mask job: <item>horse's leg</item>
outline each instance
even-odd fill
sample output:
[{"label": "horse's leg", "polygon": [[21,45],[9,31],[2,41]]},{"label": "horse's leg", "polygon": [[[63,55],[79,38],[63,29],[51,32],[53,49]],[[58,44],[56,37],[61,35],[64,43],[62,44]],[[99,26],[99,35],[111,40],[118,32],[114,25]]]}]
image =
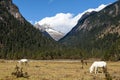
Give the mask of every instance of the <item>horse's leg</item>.
[{"label": "horse's leg", "polygon": [[95,75],[97,72],[97,67],[95,67]]},{"label": "horse's leg", "polygon": [[20,67],[22,64],[21,60],[19,63]]},{"label": "horse's leg", "polygon": [[102,75],[105,71],[105,67],[103,65],[101,72],[102,70]]}]

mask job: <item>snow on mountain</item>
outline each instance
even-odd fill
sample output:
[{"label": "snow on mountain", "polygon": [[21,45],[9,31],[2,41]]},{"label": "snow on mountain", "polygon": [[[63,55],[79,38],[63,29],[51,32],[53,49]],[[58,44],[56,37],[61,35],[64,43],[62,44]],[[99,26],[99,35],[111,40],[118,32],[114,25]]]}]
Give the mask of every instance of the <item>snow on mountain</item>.
[{"label": "snow on mountain", "polygon": [[79,15],[75,15],[70,13],[59,13],[54,16],[50,17],[46,17],[39,21],[35,24],[36,28],[38,28],[42,31],[44,31],[48,32],[53,39],[58,40],[65,36],[77,23],[78,21],[79,20],[84,17],[86,13],[90,13],[94,11],[97,12],[98,12],[107,6],[107,5],[102,4],[97,8],[91,8],[83,12],[78,14]]},{"label": "snow on mountain", "polygon": [[57,41],[62,38],[65,34],[52,28],[53,27],[49,27],[51,26],[47,24],[41,25],[38,23],[36,23],[35,26],[37,28],[41,31],[43,32],[46,31],[53,39]]},{"label": "snow on mountain", "polygon": [[63,37],[64,35],[62,32],[56,31],[53,29],[46,29],[46,30],[51,36],[51,37],[57,41]]}]

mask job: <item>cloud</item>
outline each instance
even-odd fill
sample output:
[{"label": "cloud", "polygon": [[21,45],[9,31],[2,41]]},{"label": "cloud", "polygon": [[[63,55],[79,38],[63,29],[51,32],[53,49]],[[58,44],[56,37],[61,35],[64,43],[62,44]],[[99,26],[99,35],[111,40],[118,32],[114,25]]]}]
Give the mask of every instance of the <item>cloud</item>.
[{"label": "cloud", "polygon": [[74,14],[68,13],[59,13],[54,16],[52,17],[47,17],[38,22],[41,26],[42,25],[46,24],[51,25],[49,26],[58,31],[64,32],[62,33],[67,33],[71,28],[72,27],[76,24],[78,19],[80,19],[78,17],[73,15]]},{"label": "cloud", "polygon": [[76,25],[78,20],[82,17],[83,14],[87,12],[98,11],[102,10],[105,6],[106,7],[107,6],[103,4],[101,5],[97,8],[93,9],[94,8],[91,8],[87,10],[82,13],[80,13],[77,15],[75,15],[71,13],[59,13],[54,16],[50,17],[43,18],[43,19],[38,22],[41,26],[42,25],[46,24],[50,25],[50,27],[58,31],[62,31],[61,32],[66,34],[67,33]]},{"label": "cloud", "polygon": [[107,6],[108,5],[101,4],[99,7],[94,9],[95,8],[91,8],[85,11],[86,12],[88,12],[97,11],[97,12],[101,10]]}]

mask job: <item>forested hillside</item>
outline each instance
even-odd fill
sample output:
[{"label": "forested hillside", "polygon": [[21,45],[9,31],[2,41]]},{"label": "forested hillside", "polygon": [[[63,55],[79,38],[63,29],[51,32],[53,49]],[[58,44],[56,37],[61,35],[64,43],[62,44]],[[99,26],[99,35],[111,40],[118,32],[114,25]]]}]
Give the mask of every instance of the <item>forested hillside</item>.
[{"label": "forested hillside", "polygon": [[12,0],[0,0],[0,59],[18,59],[22,58],[37,59],[71,59],[100,58],[106,60],[120,60],[120,2],[119,0],[116,2],[108,6],[104,9],[98,12],[93,12],[84,14],[82,18],[79,20],[77,25],[63,38],[59,41],[57,42],[55,41],[51,38],[42,33],[32,25],[24,19],[25,18],[21,15],[17,6],[12,3]]},{"label": "forested hillside", "polygon": [[18,59],[22,58],[37,59],[79,59],[83,57],[83,50],[82,53],[80,49],[68,48],[60,44],[54,40],[52,38],[48,37],[38,29],[37,29],[32,25],[26,21],[22,15],[21,15],[17,6],[12,3],[12,0],[0,0],[0,59]]},{"label": "forested hillside", "polygon": [[90,57],[95,57],[102,58],[106,60],[120,60],[120,0],[118,0],[118,1],[108,6],[102,10],[96,13],[90,15],[84,18],[79,20],[77,25],[63,38],[58,42],[60,42],[65,45],[68,46],[82,49],[86,51],[87,52],[86,54]]},{"label": "forested hillside", "polygon": [[29,23],[25,20],[19,12],[18,8],[12,3],[12,0],[0,0],[0,58],[9,59],[13,59],[26,58],[43,59],[45,54],[45,59],[46,57],[46,53],[48,53],[56,51],[59,47],[59,46],[53,39],[45,37],[39,30],[35,28]]}]

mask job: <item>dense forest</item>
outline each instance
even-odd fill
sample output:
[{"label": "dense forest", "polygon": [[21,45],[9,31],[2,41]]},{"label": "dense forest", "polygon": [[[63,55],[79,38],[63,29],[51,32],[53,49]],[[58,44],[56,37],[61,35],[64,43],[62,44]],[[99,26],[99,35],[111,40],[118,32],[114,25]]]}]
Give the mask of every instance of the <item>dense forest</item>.
[{"label": "dense forest", "polygon": [[[76,59],[76,58],[80,59],[82,54],[80,49],[74,49],[66,48],[66,47],[62,45],[50,38],[45,36],[44,34],[34,27],[24,19],[16,19],[14,15],[13,15],[9,12],[10,6],[12,6],[13,5],[13,11],[17,11],[16,6],[15,8],[13,4],[11,5],[8,0],[1,0],[0,3],[0,58],[3,59],[18,59],[22,58],[39,59],[72,59]],[[3,4],[4,2],[4,6]]]},{"label": "dense forest", "polygon": [[[37,59],[81,59],[96,58],[100,58],[104,60],[120,60],[120,37],[119,32],[115,32],[105,34],[103,31],[109,29],[107,28],[111,26],[109,25],[115,26],[111,28],[114,32],[114,30],[117,26],[117,30],[119,31],[120,26],[119,23],[120,17],[119,12],[117,16],[110,16],[114,14],[109,15],[107,11],[112,10],[110,9],[114,10],[114,5],[116,4],[120,5],[120,1],[117,2],[109,6],[103,10],[97,13],[95,12],[90,15],[84,19],[80,19],[78,22],[78,23],[74,28],[75,31],[73,31],[69,33],[63,38],[59,41],[57,42],[51,38],[45,35],[28,22],[22,17],[21,16],[17,18],[16,18],[14,14],[16,14],[17,8],[13,3],[10,3],[8,2],[13,0],[0,0],[0,59],[18,59],[22,58]],[[86,20],[91,21],[88,25],[89,28],[92,24],[92,29],[88,30],[83,29],[79,30],[79,28],[76,28],[84,24],[84,23]],[[13,6],[11,11],[11,5]],[[4,2],[4,6],[3,4]]]},{"label": "dense forest", "polygon": [[[22,22],[17,19],[12,15],[10,14],[6,8],[1,5],[0,6],[0,19],[1,17],[0,22],[0,58],[6,58],[10,59],[14,58],[18,59],[17,58],[27,57],[32,58],[36,58],[37,56],[38,55],[42,52],[44,52],[48,51],[48,52],[52,49],[57,48],[58,46],[55,41],[51,39],[44,36],[40,31],[36,29],[29,23],[25,20],[23,21],[25,22]],[[38,52],[39,54],[37,54]]]},{"label": "dense forest", "polygon": [[15,18],[10,14],[8,14],[8,13],[3,7],[2,11],[4,9],[4,12],[1,12],[0,15],[2,18],[2,20],[0,20],[0,58],[9,59],[18,59],[23,58],[40,59],[63,59],[67,58],[70,59],[81,58],[81,54],[82,54],[80,50],[70,49],[63,46],[57,42],[56,42],[52,39],[47,37],[43,34],[37,29],[35,28],[29,23],[25,21],[24,23],[21,22]]}]

